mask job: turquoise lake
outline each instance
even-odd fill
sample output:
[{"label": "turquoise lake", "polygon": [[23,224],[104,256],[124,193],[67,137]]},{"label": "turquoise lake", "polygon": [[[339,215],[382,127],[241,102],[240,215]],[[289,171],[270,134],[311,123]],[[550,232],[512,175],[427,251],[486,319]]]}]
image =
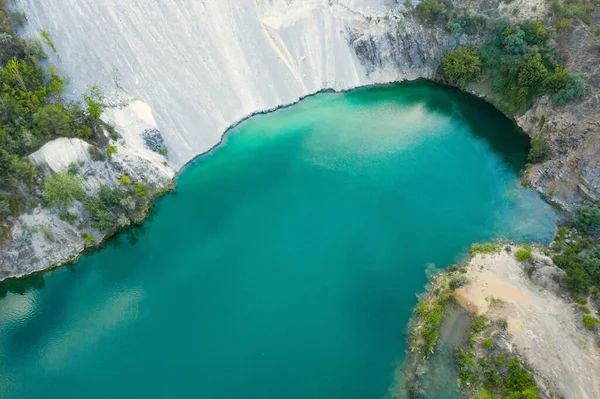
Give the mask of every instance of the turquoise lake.
[{"label": "turquoise lake", "polygon": [[[558,214],[535,192],[520,185],[520,173],[526,162],[528,141],[507,118],[480,100],[425,81],[312,96],[289,108],[251,118],[230,131],[221,145],[192,163],[178,178],[176,192],[159,200],[151,217],[140,227],[113,238],[104,249],[81,259],[78,264],[0,287],[0,399],[76,398],[339,399],[381,399],[388,395],[406,348],[406,325],[417,296],[426,283],[425,271],[430,263],[442,268],[464,259],[471,243],[496,239],[549,242]],[[448,381],[431,397],[451,398],[454,381]]]}]

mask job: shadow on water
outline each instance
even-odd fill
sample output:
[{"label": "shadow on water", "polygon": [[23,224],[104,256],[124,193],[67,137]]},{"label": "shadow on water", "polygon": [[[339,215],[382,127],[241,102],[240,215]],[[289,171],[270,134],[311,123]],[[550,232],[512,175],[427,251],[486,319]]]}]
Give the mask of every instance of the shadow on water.
[{"label": "shadow on water", "polygon": [[[471,94],[463,92],[455,88],[434,83],[423,79],[387,85],[376,88],[382,92],[391,91],[397,91],[401,86],[403,95],[396,100],[399,104],[412,105],[420,105],[426,108],[429,112],[446,116],[452,115],[455,120],[459,120],[468,126],[473,136],[485,141],[496,154],[501,154],[504,162],[514,173],[519,173],[525,164],[530,146],[530,141],[527,135],[511,120],[489,103]],[[373,87],[358,89],[345,94],[349,96],[356,96],[362,100],[373,98],[373,101],[379,101],[380,97]]]},{"label": "shadow on water", "polygon": [[[104,247],[111,248],[122,248],[124,245],[135,246],[139,241],[147,232],[146,225],[153,222],[157,212],[153,207],[148,213],[144,221],[138,225],[134,225],[116,234],[108,239],[99,249],[95,249],[88,253],[83,255],[84,257],[92,255],[100,249]],[[51,270],[37,272],[20,278],[13,278],[0,282],[0,300],[6,297],[9,293],[20,295],[24,295],[32,291],[37,291],[45,288],[45,279],[44,275],[53,271]],[[62,268],[76,274],[79,261],[66,264]]]},{"label": "shadow on water", "polygon": [[39,273],[36,273],[23,278],[17,279],[10,279],[0,283],[0,298],[6,297],[8,293],[11,293],[19,295],[23,295],[31,291],[36,290],[42,290],[45,286],[45,280],[43,274]]}]

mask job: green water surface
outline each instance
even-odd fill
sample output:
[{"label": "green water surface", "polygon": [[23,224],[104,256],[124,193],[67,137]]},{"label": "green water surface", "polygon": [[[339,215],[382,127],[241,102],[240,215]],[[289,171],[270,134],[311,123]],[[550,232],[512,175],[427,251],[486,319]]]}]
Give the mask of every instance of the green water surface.
[{"label": "green water surface", "polygon": [[[471,243],[501,237],[518,241],[549,241],[558,215],[534,192],[521,186],[519,172],[525,165],[528,142],[506,118],[479,100],[427,82],[359,89],[345,94],[323,93],[282,110],[252,118],[229,132],[221,146],[194,162],[179,176],[177,192],[158,201],[153,217],[140,228],[123,234],[103,249],[70,267],[1,288],[5,295],[0,301],[0,399],[76,398],[337,399],[382,399],[394,384],[394,371],[404,356],[407,320],[426,279],[424,270],[429,263],[444,267],[463,258]],[[451,398],[454,381],[448,381],[436,397]]]}]

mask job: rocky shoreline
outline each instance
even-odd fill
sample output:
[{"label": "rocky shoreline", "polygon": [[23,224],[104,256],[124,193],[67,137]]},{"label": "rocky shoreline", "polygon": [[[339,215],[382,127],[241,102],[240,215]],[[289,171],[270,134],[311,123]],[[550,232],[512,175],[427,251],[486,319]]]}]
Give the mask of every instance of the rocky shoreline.
[{"label": "rocky shoreline", "polygon": [[[458,387],[469,397],[484,397],[507,388],[510,378],[509,359],[513,359],[534,377],[537,393],[543,397],[591,398],[600,396],[600,352],[596,343],[599,331],[586,329],[581,320],[582,310],[564,295],[557,282],[564,273],[538,248],[532,249],[530,258],[521,262],[517,258],[523,246],[500,245],[476,254],[465,264],[453,266],[433,278],[426,294],[415,309],[410,331],[413,348],[408,356],[411,366],[403,369],[407,376],[401,389],[418,398],[426,386],[428,365],[438,353],[437,333],[427,350],[419,349],[431,334],[426,331],[442,331],[452,314],[457,312],[456,304],[471,314],[472,324],[467,324],[464,333],[470,336],[468,342],[452,350],[457,357]],[[497,372],[497,379],[489,380],[489,372],[488,366]],[[438,309],[443,312],[434,319],[439,323],[432,325],[432,316]]]}]

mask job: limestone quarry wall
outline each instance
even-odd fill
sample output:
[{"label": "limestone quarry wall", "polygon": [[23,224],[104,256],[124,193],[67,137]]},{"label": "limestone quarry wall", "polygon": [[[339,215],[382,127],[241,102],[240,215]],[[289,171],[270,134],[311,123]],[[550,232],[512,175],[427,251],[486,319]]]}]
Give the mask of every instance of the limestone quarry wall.
[{"label": "limestone quarry wall", "polygon": [[[399,13],[403,6],[384,0],[168,0],[16,0],[13,6],[28,15],[29,22],[22,33],[29,37],[39,37],[39,29],[46,29],[58,52],[49,52],[50,62],[58,67],[60,73],[70,78],[69,94],[76,98],[90,85],[98,85],[109,99],[137,98],[150,105],[169,148],[169,162],[177,169],[198,154],[206,151],[218,143],[229,126],[258,111],[270,110],[326,88],[342,90],[364,85],[433,76],[440,54],[436,39],[411,18],[406,19]],[[390,17],[392,7],[395,15]]]}]

